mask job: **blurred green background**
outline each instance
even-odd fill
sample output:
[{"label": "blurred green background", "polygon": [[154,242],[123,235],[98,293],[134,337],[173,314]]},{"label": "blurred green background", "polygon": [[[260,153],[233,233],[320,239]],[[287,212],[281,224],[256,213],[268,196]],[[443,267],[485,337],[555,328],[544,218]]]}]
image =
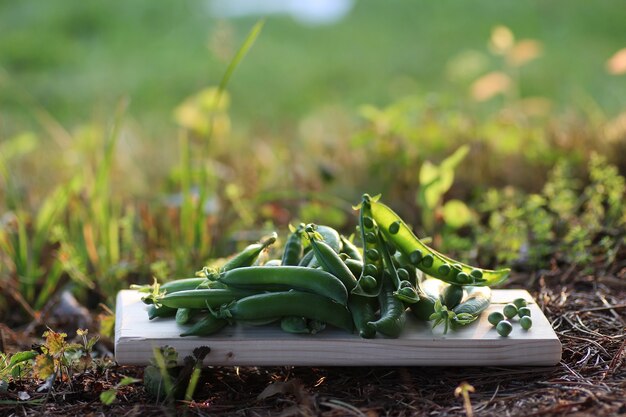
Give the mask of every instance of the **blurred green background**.
[{"label": "blurred green background", "polygon": [[[228,88],[232,96],[231,110],[235,126],[265,131],[291,133],[301,119],[317,109],[337,105],[351,110],[364,103],[382,105],[407,94],[449,93],[453,100],[466,101],[470,83],[478,76],[502,66],[497,56],[490,54],[487,45],[493,27],[501,24],[511,29],[517,39],[532,38],[543,45],[540,57],[519,70],[519,96],[546,96],[562,109],[581,108],[592,102],[611,115],[624,110],[626,87],[623,77],[610,77],[605,68],[607,59],[626,44],[623,3],[613,0],[589,1],[477,1],[470,4],[447,0],[435,2],[399,0],[384,1],[364,0],[348,4],[347,14],[337,22],[310,24],[300,22],[288,13],[269,14],[263,33]],[[174,130],[170,111],[183,99],[204,86],[217,83],[234,52],[261,13],[235,18],[218,18],[212,11],[217,2],[201,1],[155,2],[147,0],[123,2],[54,0],[47,2],[25,1],[0,1],[0,64],[7,73],[1,79],[2,134],[13,133],[33,122],[20,91],[25,90],[63,124],[72,126],[93,118],[107,118],[121,95],[131,98],[129,113],[151,137],[167,136]],[[280,1],[283,10],[294,9],[292,2]],[[253,7],[256,2],[236,2],[244,9]]]}]

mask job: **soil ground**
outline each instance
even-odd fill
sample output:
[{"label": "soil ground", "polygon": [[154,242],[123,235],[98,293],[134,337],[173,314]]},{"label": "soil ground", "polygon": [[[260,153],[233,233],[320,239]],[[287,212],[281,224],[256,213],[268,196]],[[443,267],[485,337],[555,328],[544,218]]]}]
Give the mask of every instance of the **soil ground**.
[{"label": "soil ground", "polygon": [[[105,406],[98,399],[102,391],[112,387],[124,376],[143,377],[144,367],[122,367],[102,360],[98,369],[76,374],[68,381],[58,382],[51,391],[36,393],[42,381],[26,380],[11,382],[8,391],[0,394],[0,416],[169,416],[176,415],[199,416],[226,415],[239,416],[302,415],[341,416],[407,416],[412,415],[467,416],[462,397],[455,395],[455,389],[465,381],[475,389],[469,395],[473,416],[626,416],[626,261],[619,257],[615,265],[592,273],[584,272],[574,267],[554,267],[550,270],[514,274],[507,284],[507,288],[525,288],[531,292],[553,325],[563,345],[563,360],[555,367],[382,367],[376,368],[354,367],[312,368],[308,367],[204,368],[193,402],[163,403],[149,397],[141,383],[120,388],[114,405]],[[5,343],[11,342],[9,335],[20,341],[20,335],[5,330]]]}]

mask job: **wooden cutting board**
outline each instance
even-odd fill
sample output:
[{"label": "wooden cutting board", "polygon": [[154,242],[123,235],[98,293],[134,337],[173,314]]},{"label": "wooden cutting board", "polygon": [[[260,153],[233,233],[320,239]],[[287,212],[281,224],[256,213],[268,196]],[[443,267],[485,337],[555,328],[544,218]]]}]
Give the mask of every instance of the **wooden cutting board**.
[{"label": "wooden cutting board", "polygon": [[[119,364],[147,365],[150,361],[155,347],[167,345],[174,347],[182,358],[188,355],[198,346],[209,346],[211,351],[204,361],[204,365],[249,366],[392,366],[396,365],[437,366],[556,365],[561,359],[561,343],[545,316],[526,290],[492,290],[492,303],[476,322],[444,335],[442,329],[433,329],[409,315],[403,335],[396,339],[383,338],[364,339],[339,329],[329,328],[315,335],[297,335],[283,332],[277,324],[262,326],[229,326],[218,333],[207,337],[179,337],[184,328],[176,324],[173,318],[148,320],[146,307],[140,300],[141,294],[131,289],[119,292],[117,299],[115,338],[115,356]],[[514,319],[512,334],[507,337],[500,337],[487,319],[489,312],[502,310],[503,305],[521,297],[528,301],[534,326],[525,332]]]}]

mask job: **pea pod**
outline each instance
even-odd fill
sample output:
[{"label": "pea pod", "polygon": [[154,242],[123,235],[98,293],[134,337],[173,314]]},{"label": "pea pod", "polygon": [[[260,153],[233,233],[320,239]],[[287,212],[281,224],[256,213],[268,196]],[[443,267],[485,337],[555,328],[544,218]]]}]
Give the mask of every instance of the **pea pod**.
[{"label": "pea pod", "polygon": [[327,272],[320,270],[295,266],[282,266],[280,267],[250,267],[240,268],[221,274],[218,281],[232,288],[255,290],[285,291],[291,289],[315,293],[329,298],[345,305],[347,301],[348,294],[345,286],[338,278]]},{"label": "pea pod", "polygon": [[282,330],[288,333],[301,334],[306,334],[310,333],[309,329],[307,325],[307,320],[305,317],[295,316],[286,316],[281,319],[280,325]]},{"label": "pea pod", "polygon": [[204,309],[216,307],[250,295],[256,293],[253,291],[234,289],[231,288],[227,289],[202,289],[188,290],[167,294],[158,301],[164,306],[172,308],[177,308]]},{"label": "pea pod", "polygon": [[356,286],[351,292],[356,295],[360,295],[366,297],[376,297],[380,294],[383,284],[382,276],[384,268],[383,262],[377,249],[378,241],[378,227],[371,216],[370,196],[364,194],[361,204],[354,209],[360,209],[359,218],[359,228],[363,245],[364,261],[361,275],[359,277]]},{"label": "pea pod", "polygon": [[347,238],[340,234],[340,239],[342,243],[341,253],[345,253],[351,259],[362,262],[363,258],[361,253],[358,247],[351,241]]},{"label": "pea pod", "polygon": [[[472,320],[470,322],[476,319],[480,314],[483,311],[490,305],[491,293],[490,288],[473,288],[469,291],[469,295],[458,305],[451,310],[459,317],[462,314],[468,314],[472,316]],[[461,319],[456,319],[458,323]]]},{"label": "pea pod", "polygon": [[276,233],[274,233],[261,242],[249,245],[236,255],[230,259],[221,267],[220,271],[224,272],[253,265],[261,253],[268,247],[274,243],[277,239]]},{"label": "pea pod", "polygon": [[474,287],[469,290],[469,295],[457,306],[450,310],[441,304],[440,300],[437,300],[435,307],[435,312],[430,318],[435,320],[433,327],[444,321],[445,327],[444,334],[450,325],[453,328],[466,325],[475,321],[479,316],[490,304],[491,292],[490,288],[486,287]]},{"label": "pea pod", "polygon": [[425,321],[429,321],[431,316],[435,311],[435,304],[437,300],[436,296],[423,293],[419,295],[419,302],[410,305],[410,309],[413,315],[420,320]]},{"label": "pea pod", "polygon": [[193,314],[193,310],[189,308],[178,308],[175,315],[175,320],[178,325],[183,325],[188,323],[191,319]]},{"label": "pea pod", "polygon": [[395,291],[394,286],[388,276],[385,276],[383,289],[379,295],[380,309],[380,319],[369,323],[375,327],[378,332],[388,337],[395,338],[399,337],[404,327],[405,320],[406,320],[404,303],[395,296]]},{"label": "pea pod", "polygon": [[[148,311],[149,320],[159,317],[166,317],[175,316],[177,312],[175,308],[171,308],[161,305],[158,300],[165,294],[169,293],[173,293],[186,290],[191,290],[196,288],[200,285],[205,284],[208,280],[205,278],[194,277],[196,278],[184,278],[170,281],[157,287],[156,283],[150,286],[152,293],[142,299],[145,303],[150,304]],[[153,304],[156,300],[157,305]]]},{"label": "pea pod", "polygon": [[463,298],[464,290],[462,286],[454,284],[449,284],[443,291],[441,296],[442,302],[448,309],[452,309],[459,305]]},{"label": "pea pod", "polygon": [[309,225],[306,230],[312,249],[319,264],[323,270],[328,272],[340,280],[347,290],[350,291],[356,286],[356,279],[348,267],[332,247],[324,242],[325,241],[316,240],[314,231],[315,229],[314,225]]},{"label": "pea pod", "polygon": [[429,247],[420,240],[396,213],[387,206],[375,199],[370,198],[371,215],[387,238],[406,256],[414,262],[416,266],[429,275],[451,284],[481,286],[493,286],[506,280],[510,273],[510,269],[489,270],[477,268],[456,261],[440,253]]},{"label": "pea pod", "polygon": [[395,265],[392,260],[389,248],[382,235],[379,230],[378,237],[378,248],[380,253],[382,253],[383,265],[389,277],[391,285],[394,290],[394,296],[400,300],[408,304],[416,303],[419,299],[417,293],[408,280],[402,281],[399,276]]},{"label": "pea pod", "polygon": [[286,332],[290,333],[299,334],[315,334],[325,329],[325,323],[317,320],[310,320],[304,317],[292,316],[287,316],[282,318],[281,319],[281,329]]},{"label": "pea pod", "polygon": [[341,252],[342,244],[341,240],[340,235],[335,229],[329,226],[321,225],[316,225],[316,232],[320,234],[323,241],[327,244],[337,253]]},{"label": "pea pod", "polygon": [[297,266],[308,267],[311,262],[315,257],[313,251],[309,248],[308,252],[304,253],[304,254]]},{"label": "pea pod", "polygon": [[194,324],[187,330],[180,334],[181,337],[192,336],[205,336],[213,334],[217,332],[223,328],[228,324],[227,320],[218,318],[212,314],[208,312],[204,317]]},{"label": "pea pod", "polygon": [[371,297],[365,297],[353,294],[350,294],[348,302],[348,306],[356,329],[361,337],[366,338],[373,338],[376,334],[376,327],[371,323],[375,321],[376,299]]},{"label": "pea pod", "polygon": [[149,321],[155,318],[164,317],[172,317],[176,315],[178,309],[167,307],[162,305],[158,307],[154,304],[150,304],[147,309]]},{"label": "pea pod", "polygon": [[[324,242],[333,249],[336,254],[339,254],[342,248],[342,244],[340,236],[338,232],[333,228],[328,226],[320,225],[315,225],[315,230],[318,234],[321,239],[320,240]],[[306,266],[313,268],[317,268],[320,264],[318,259],[315,255]]]},{"label": "pea pod", "polygon": [[[300,224],[297,228],[293,229],[292,233],[291,233],[286,241],[281,264],[285,266],[293,265],[292,266],[298,265],[303,253],[302,236],[304,228],[304,224]],[[290,228],[292,227],[290,224]]]},{"label": "pea pod", "polygon": [[353,276],[360,276],[363,270],[363,262],[350,258],[347,259],[343,261],[351,272],[352,272]]},{"label": "pea pod", "polygon": [[301,291],[293,290],[289,291],[258,294],[243,298],[222,308],[216,313],[218,317],[230,319],[237,321],[289,316],[300,316],[327,323],[339,328],[352,332],[353,324],[351,315],[346,307],[326,297]]}]

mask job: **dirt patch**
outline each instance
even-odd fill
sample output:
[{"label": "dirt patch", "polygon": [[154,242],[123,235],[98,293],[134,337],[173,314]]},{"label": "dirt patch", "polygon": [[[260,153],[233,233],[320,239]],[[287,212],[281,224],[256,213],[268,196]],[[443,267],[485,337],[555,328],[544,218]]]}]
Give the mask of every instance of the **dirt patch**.
[{"label": "dirt patch", "polygon": [[104,406],[99,399],[99,393],[116,385],[124,376],[143,377],[143,367],[122,367],[104,362],[99,369],[74,376],[56,384],[52,392],[36,393],[40,381],[15,381],[10,384],[8,392],[0,394],[0,415],[31,416],[39,415],[60,416],[86,415],[129,416],[170,416],[184,413],[189,416],[231,415],[235,416],[304,415],[343,416],[402,416],[417,415],[466,416],[462,398],[455,396],[455,388],[465,381],[476,390],[469,396],[475,416],[626,416],[626,264],[617,262],[611,269],[590,274],[572,268],[513,275],[507,287],[529,289],[554,327],[563,345],[563,358],[559,365],[552,367],[355,367],[318,367],[206,368],[203,372],[192,403],[158,404],[145,393],[142,383],[119,388],[114,405]]}]

